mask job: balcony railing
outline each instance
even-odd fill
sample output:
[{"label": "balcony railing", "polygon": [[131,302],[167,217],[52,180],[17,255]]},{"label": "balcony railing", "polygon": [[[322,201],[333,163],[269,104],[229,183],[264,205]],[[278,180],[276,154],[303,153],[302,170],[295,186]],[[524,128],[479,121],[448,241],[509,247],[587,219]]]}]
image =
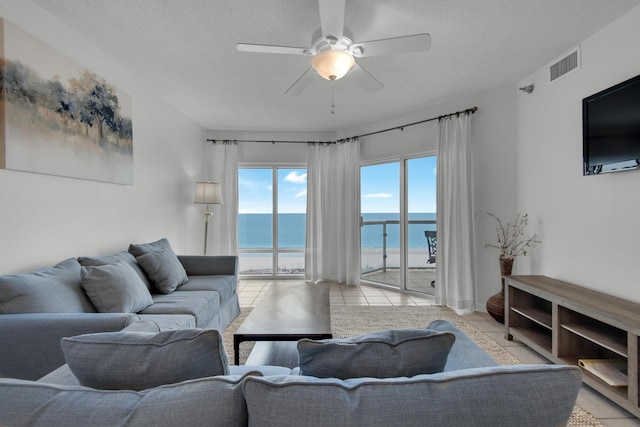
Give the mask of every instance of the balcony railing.
[{"label": "balcony railing", "polygon": [[[389,248],[397,248],[399,251],[399,220],[361,220],[362,235],[364,236],[365,232],[364,228],[370,226],[381,226],[380,238],[376,240],[376,244],[379,240],[381,245],[371,246],[366,246],[367,249],[372,249],[382,248],[382,266],[361,266],[362,273],[368,273],[376,271],[387,271],[387,268],[398,268],[400,264],[388,266]],[[436,220],[408,220],[409,234],[409,239],[410,253],[412,245],[422,248],[421,252],[428,254],[426,239],[424,235],[424,228],[417,229],[411,225],[428,225],[430,230],[435,230]],[[389,226],[397,226],[398,229],[392,246],[389,245]],[[412,265],[410,258],[408,268],[419,268],[424,267],[424,264],[416,262]],[[427,258],[418,257],[422,259]]]}]

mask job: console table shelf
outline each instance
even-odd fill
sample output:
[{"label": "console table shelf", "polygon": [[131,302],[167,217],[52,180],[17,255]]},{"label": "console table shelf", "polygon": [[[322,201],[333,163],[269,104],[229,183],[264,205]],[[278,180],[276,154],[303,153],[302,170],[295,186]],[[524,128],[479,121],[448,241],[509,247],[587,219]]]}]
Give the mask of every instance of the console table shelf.
[{"label": "console table shelf", "polygon": [[602,328],[599,329],[577,324],[562,324],[561,327],[596,344],[616,353],[625,358],[627,357],[627,346],[626,339],[623,343],[618,339],[609,335],[606,329]]},{"label": "console table shelf", "polygon": [[547,329],[551,330],[552,326],[551,322],[552,318],[551,313],[546,312],[535,308],[530,307],[526,307],[520,308],[512,307],[512,311],[518,314],[531,320]]},{"label": "console table shelf", "polygon": [[619,387],[610,386],[600,378],[583,368],[583,381],[587,384],[627,410],[640,417],[639,366],[640,304],[544,276],[505,276],[505,335],[508,340],[515,338],[555,363],[577,365],[580,359],[606,359],[626,365],[627,385]]}]

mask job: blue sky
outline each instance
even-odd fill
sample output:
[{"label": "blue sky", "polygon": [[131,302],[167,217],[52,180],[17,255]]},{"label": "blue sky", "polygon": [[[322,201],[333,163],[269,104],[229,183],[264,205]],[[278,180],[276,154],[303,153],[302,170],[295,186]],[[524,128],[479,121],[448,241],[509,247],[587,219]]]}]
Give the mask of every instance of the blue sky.
[{"label": "blue sky", "polygon": [[[361,212],[366,213],[399,213],[399,197],[400,191],[399,162],[361,167]],[[238,177],[239,197],[239,213],[271,213],[273,189],[271,169],[248,169],[240,168]],[[436,212],[436,190],[435,185],[436,157],[426,157],[408,160],[409,201],[409,212]],[[280,213],[304,213],[306,209],[306,169],[278,169],[278,183],[279,193],[278,204]]]},{"label": "blue sky", "polygon": [[[398,213],[400,200],[400,166],[398,162],[361,167],[361,213]],[[436,156],[413,159],[408,160],[408,213],[436,212]]]},{"label": "blue sky", "polygon": [[[238,178],[239,200],[239,213],[272,213],[273,182],[272,169],[246,169],[240,168]],[[306,169],[278,169],[278,209],[280,213],[306,213]]]}]

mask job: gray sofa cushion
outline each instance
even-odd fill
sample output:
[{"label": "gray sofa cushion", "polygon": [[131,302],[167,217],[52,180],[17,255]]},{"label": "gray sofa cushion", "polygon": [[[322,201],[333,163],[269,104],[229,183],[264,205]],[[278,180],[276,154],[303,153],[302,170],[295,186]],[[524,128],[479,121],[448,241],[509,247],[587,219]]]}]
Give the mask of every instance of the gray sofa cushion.
[{"label": "gray sofa cushion", "polygon": [[473,369],[404,378],[377,379],[365,378],[345,380],[299,376],[250,377],[244,383],[244,394],[250,415],[249,426],[272,427],[303,426],[307,427],[322,426],[385,427],[399,425],[406,427],[431,425],[436,426],[469,426],[480,427],[517,426],[522,427],[565,426],[572,410],[581,384],[581,371],[575,366],[541,365],[516,365]]},{"label": "gray sofa cushion", "polygon": [[158,325],[161,331],[192,328],[196,328],[196,322],[195,317],[189,314],[142,314],[138,313],[138,315],[142,320],[151,321]]},{"label": "gray sofa cushion", "polygon": [[427,328],[433,330],[441,332],[451,332],[457,337],[447,358],[447,362],[444,371],[452,371],[464,369],[493,366],[498,366],[498,363],[492,358],[476,343],[470,338],[451,323],[445,320],[436,320],[427,325]]},{"label": "gray sofa cushion", "polygon": [[160,387],[140,392],[129,391],[96,390],[78,386],[64,386],[10,379],[0,379],[0,386],[3,391],[0,401],[0,425],[44,427],[92,426],[113,426],[117,425],[167,427],[181,426],[186,427],[195,426],[243,427],[247,425],[247,411],[241,388],[242,377],[230,377],[226,376],[198,379]]},{"label": "gray sofa cushion", "polygon": [[70,369],[82,385],[98,389],[116,389],[141,390],[191,379],[217,375],[229,374],[228,360],[220,332],[213,329],[184,329],[157,333],[135,332],[119,332],[82,335],[61,339],[61,346]]},{"label": "gray sofa cushion", "polygon": [[301,374],[324,378],[329,377],[344,379],[362,377],[388,378],[440,372],[444,369],[448,354],[456,336],[449,332],[438,332],[425,329],[405,329],[380,331],[350,338],[321,340],[301,339],[297,344]]},{"label": "gray sofa cushion", "polygon": [[120,331],[135,322],[139,321],[139,316],[129,313],[27,313],[23,314],[8,314],[0,315],[0,377],[7,377],[25,379],[37,379],[57,368],[65,363],[64,356],[60,347],[60,338],[88,333]]},{"label": "gray sofa cushion", "polygon": [[167,295],[159,294],[151,295],[155,303],[139,313],[141,314],[188,314],[195,317],[196,327],[202,328],[207,326],[212,319],[217,315],[220,309],[220,297],[218,293],[213,291],[178,291]]},{"label": "gray sofa cushion", "polygon": [[71,258],[61,262],[54,266],[45,268],[29,273],[0,276],[0,313],[4,314],[17,313],[95,313],[96,309],[91,303],[81,286],[81,267],[76,259]]},{"label": "gray sofa cushion", "polygon": [[81,266],[99,266],[111,264],[121,261],[125,262],[131,266],[148,289],[152,290],[152,285],[147,277],[138,264],[134,255],[127,251],[123,251],[116,253],[90,257],[85,256],[76,258]]},{"label": "gray sofa cushion", "polygon": [[148,289],[131,266],[124,262],[120,261],[113,264],[98,266],[82,267],[82,279],[81,284],[93,304],[100,312],[107,313],[129,312],[135,313],[144,309],[154,303]]},{"label": "gray sofa cushion", "polygon": [[188,278],[185,270],[175,254],[171,248],[164,248],[164,249],[153,251],[136,257],[137,261],[158,291],[167,294],[172,292],[180,285],[187,282]]},{"label": "gray sofa cushion", "polygon": [[235,276],[223,275],[204,275],[202,276],[189,276],[189,280],[185,283],[179,286],[177,290],[182,291],[205,291],[212,290],[218,292],[220,295],[222,305],[231,299],[236,292],[236,280]]}]

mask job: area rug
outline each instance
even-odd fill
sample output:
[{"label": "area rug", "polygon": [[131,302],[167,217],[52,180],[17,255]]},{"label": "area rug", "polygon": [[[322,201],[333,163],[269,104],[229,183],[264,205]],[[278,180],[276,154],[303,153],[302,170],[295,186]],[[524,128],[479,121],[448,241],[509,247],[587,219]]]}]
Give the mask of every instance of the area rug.
[{"label": "area rug", "polygon": [[[334,337],[339,338],[348,337],[385,329],[419,328],[424,327],[434,320],[441,319],[448,320],[461,330],[489,354],[499,363],[505,365],[522,363],[487,335],[446,307],[438,306],[332,306],[331,310],[332,330]],[[576,405],[573,412],[568,425],[572,427],[605,427],[587,411]],[[235,319],[223,333],[224,342],[229,356],[229,360],[233,360],[233,333],[242,323],[252,309],[244,307],[239,317]],[[252,343],[241,343],[240,356],[241,365],[246,360],[252,348]]]}]

